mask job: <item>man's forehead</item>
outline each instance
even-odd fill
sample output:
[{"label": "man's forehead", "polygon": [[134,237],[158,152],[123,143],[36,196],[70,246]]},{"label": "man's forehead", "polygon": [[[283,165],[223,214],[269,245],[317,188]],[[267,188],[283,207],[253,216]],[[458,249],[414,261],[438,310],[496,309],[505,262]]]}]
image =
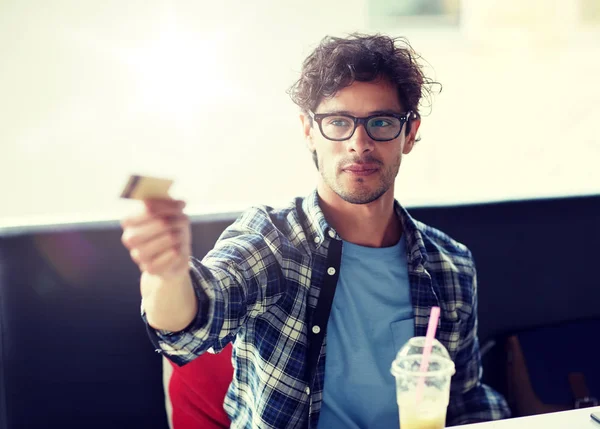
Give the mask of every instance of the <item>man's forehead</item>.
[{"label": "man's forehead", "polygon": [[396,86],[386,81],[380,80],[371,82],[355,82],[349,86],[343,88],[338,91],[332,96],[321,99],[317,107],[318,112],[325,108],[329,111],[342,111],[359,113],[364,114],[370,112],[390,111],[395,112],[402,112],[402,107],[399,98]]}]

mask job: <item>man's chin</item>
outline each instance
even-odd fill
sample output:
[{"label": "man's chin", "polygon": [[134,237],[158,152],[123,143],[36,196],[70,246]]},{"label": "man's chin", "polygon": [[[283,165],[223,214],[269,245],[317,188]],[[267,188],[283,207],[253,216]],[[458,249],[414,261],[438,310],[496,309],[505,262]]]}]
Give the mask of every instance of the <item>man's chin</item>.
[{"label": "man's chin", "polygon": [[369,191],[363,190],[358,191],[356,190],[346,190],[337,193],[340,198],[349,203],[354,204],[368,204],[373,202],[380,198],[385,192],[378,192],[370,190]]}]

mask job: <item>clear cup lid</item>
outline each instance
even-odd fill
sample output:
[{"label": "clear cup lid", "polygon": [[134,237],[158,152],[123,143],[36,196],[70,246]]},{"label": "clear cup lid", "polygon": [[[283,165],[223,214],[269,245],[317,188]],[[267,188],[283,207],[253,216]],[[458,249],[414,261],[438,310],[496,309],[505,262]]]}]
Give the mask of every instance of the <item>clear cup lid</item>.
[{"label": "clear cup lid", "polygon": [[[397,354],[395,359],[392,363],[391,372],[395,375],[401,372],[419,372],[419,366],[414,364],[415,359],[423,355],[425,343],[425,337],[413,337],[401,348]],[[451,374],[455,374],[455,367],[447,350],[443,344],[438,339],[433,340],[430,362],[435,362],[437,367],[439,371],[448,372]],[[426,376],[438,375],[430,371]],[[409,360],[413,363],[408,365]]]},{"label": "clear cup lid", "polygon": [[[397,358],[400,357],[412,355],[422,355],[424,350],[425,342],[425,337],[413,337],[401,348],[397,354]],[[450,355],[444,345],[438,340],[434,339],[433,341],[431,355],[434,356],[439,356],[445,358],[450,359]]]}]

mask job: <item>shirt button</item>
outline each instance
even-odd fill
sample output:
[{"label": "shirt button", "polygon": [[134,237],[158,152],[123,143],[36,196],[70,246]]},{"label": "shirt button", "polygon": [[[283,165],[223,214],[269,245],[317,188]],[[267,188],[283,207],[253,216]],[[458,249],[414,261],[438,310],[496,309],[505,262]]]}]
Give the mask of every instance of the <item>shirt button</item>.
[{"label": "shirt button", "polygon": [[306,395],[310,395],[310,388],[307,386],[305,389],[305,391]]},{"label": "shirt button", "polygon": [[327,272],[329,275],[333,275],[337,272],[336,271],[334,267],[329,267],[327,271]]},{"label": "shirt button", "polygon": [[320,332],[320,327],[318,325],[314,325],[312,328],[312,332],[315,334],[319,334]]},{"label": "shirt button", "polygon": [[317,244],[319,244],[321,241],[320,237],[318,236],[317,235],[314,239],[314,242]]},{"label": "shirt button", "polygon": [[331,229],[328,230],[328,234],[331,238],[335,238],[336,234],[335,230]]}]

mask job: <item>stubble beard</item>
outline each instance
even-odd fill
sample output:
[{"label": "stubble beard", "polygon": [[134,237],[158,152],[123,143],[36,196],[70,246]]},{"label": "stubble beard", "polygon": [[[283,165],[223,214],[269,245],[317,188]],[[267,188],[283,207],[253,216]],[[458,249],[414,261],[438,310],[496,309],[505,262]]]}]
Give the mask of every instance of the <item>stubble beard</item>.
[{"label": "stubble beard", "polygon": [[[337,164],[334,173],[327,172],[324,167],[321,159],[319,159],[319,171],[326,185],[343,200],[352,204],[368,204],[377,200],[385,194],[392,186],[399,171],[401,160],[401,155],[399,155],[397,161],[392,165],[384,168],[380,162],[379,178],[379,182],[377,186],[373,188],[366,185],[366,182],[371,179],[360,177],[349,179],[342,176],[348,175],[341,170],[340,166],[348,162],[346,161]],[[343,182],[348,182],[352,180],[364,186],[354,186],[355,189],[350,189],[350,186],[344,186]]]}]

